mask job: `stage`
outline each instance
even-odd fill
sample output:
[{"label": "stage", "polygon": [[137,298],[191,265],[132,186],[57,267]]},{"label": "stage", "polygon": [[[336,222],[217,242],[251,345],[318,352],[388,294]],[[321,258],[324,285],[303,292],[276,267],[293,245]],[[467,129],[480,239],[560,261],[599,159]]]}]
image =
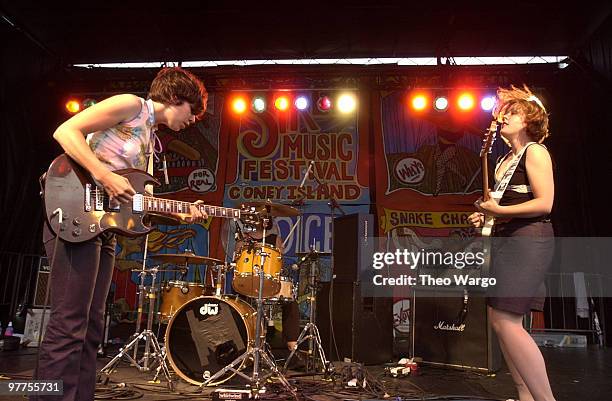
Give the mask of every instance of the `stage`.
[{"label": "stage", "polygon": [[[363,366],[334,361],[333,380],[327,380],[321,375],[305,374],[301,369],[289,370],[286,375],[291,384],[297,388],[297,399],[304,400],[392,399],[401,400],[417,399],[474,400],[505,400],[516,395],[509,372],[505,366],[496,374],[488,375],[466,371],[420,365],[415,375],[394,378],[385,373],[385,365]],[[558,401],[582,400],[597,401],[609,400],[612,387],[608,375],[612,367],[612,350],[590,346],[586,348],[541,348],[547,364],[551,385]],[[122,362],[111,376],[108,384],[98,386],[96,399],[133,399],[158,400],[209,399],[216,388],[227,388],[245,389],[245,385],[240,383],[236,377],[217,387],[201,389],[176,378],[176,392],[169,392],[165,380],[155,383],[150,382],[154,373],[141,372]],[[17,351],[5,351],[0,353],[0,373],[3,379],[30,379],[35,364],[36,348],[23,348]],[[277,380],[271,377],[266,393],[261,395],[261,399],[292,399],[291,394],[283,389]],[[346,387],[350,372],[365,375],[367,387]],[[97,358],[98,371],[117,353],[119,345],[114,345],[108,349],[107,357]],[[280,364],[286,355],[281,348],[272,348]],[[1,398],[8,400],[16,398]]]}]

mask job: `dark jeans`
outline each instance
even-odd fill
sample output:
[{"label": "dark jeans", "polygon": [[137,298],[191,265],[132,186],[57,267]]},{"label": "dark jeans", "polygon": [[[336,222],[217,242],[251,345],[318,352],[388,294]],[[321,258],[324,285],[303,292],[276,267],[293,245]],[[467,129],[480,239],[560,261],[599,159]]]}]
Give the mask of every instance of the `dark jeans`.
[{"label": "dark jeans", "polygon": [[39,396],[38,400],[63,400],[88,401],[94,399],[96,379],[96,356],[98,347],[103,337],[103,317],[106,298],[110,287],[114,263],[116,240],[114,234],[103,234],[87,242],[74,244],[58,240],[56,254],[54,255],[55,238],[49,227],[45,224],[43,238],[47,255],[50,262],[55,258],[52,268],[50,294],[51,305],[48,323],[40,351],[39,366],[36,379],[54,379],[63,380],[63,397]]}]

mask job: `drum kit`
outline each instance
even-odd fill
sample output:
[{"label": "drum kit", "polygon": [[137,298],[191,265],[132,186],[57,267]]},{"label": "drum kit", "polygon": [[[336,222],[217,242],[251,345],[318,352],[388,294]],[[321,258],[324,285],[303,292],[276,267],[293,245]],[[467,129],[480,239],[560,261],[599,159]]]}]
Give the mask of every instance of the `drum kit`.
[{"label": "drum kit", "polygon": [[[124,358],[141,371],[146,372],[156,368],[155,381],[162,372],[171,391],[174,387],[170,370],[187,382],[201,387],[218,385],[237,375],[247,380],[255,396],[269,377],[274,376],[290,393],[295,391],[278,368],[266,342],[264,306],[296,299],[297,288],[291,278],[282,275],[282,253],[276,246],[266,243],[266,231],[272,227],[273,218],[281,216],[299,216],[299,211],[295,207],[264,201],[243,204],[259,217],[256,227],[247,227],[247,230],[260,230],[263,234],[259,240],[248,239],[241,242],[242,246],[236,249],[232,264],[187,252],[176,254],[158,254],[150,257],[161,264],[151,268],[145,268],[146,257],[139,272],[140,278],[136,331],[115,357],[99,373],[108,377],[118,362]],[[310,312],[309,321],[297,340],[299,345],[308,340],[309,366],[315,369],[317,357],[325,373],[330,373],[331,365],[325,357],[315,322],[315,294],[317,282],[314,272],[314,264],[320,254],[312,250],[302,255],[301,263],[310,263],[311,271],[308,277]],[[184,280],[192,265],[206,266],[206,278],[210,277],[214,286]],[[159,324],[166,324],[164,344],[160,344],[152,328],[156,317]],[[226,273],[234,269],[231,286],[238,295],[229,295],[224,292]],[[156,283],[158,273],[174,273],[175,279]],[[146,329],[141,331],[145,304],[148,303]],[[143,340],[145,344],[143,358],[138,358],[139,344]],[[239,298],[240,294],[251,299],[251,303]],[[294,349],[284,365],[286,371]],[[146,276],[151,276],[150,285],[145,285]],[[245,374],[247,367],[253,367],[250,375]],[[267,366],[268,371],[265,375],[262,370]],[[161,303],[156,301],[161,294]]]}]

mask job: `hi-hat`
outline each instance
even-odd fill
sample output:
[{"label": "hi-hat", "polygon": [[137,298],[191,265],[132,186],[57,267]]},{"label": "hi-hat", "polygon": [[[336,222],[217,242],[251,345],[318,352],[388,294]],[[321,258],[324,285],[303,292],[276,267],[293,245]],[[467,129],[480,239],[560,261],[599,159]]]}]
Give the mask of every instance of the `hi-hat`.
[{"label": "hi-hat", "polygon": [[295,255],[299,257],[309,256],[312,257],[331,256],[331,252],[321,252],[314,250],[307,252],[296,252]]},{"label": "hi-hat", "polygon": [[253,201],[249,202],[246,202],[242,204],[245,207],[254,207],[256,212],[262,215],[268,215],[273,217],[288,216],[288,217],[297,216],[300,214],[299,210],[291,206],[277,203],[274,203],[270,201]]},{"label": "hi-hat", "polygon": [[158,260],[165,263],[172,263],[177,265],[194,264],[222,264],[223,262],[218,259],[196,255],[192,253],[183,253],[179,254],[164,254],[152,255],[151,258]]}]

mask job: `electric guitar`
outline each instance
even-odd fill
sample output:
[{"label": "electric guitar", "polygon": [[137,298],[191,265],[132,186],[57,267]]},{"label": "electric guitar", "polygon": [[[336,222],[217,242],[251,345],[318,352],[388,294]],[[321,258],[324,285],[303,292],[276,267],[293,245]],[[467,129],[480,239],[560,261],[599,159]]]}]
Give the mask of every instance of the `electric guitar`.
[{"label": "electric guitar", "polygon": [[[128,180],[136,192],[130,203],[121,203],[108,196],[101,185],[94,180],[89,173],[68,156],[64,154],[56,158],[51,164],[45,176],[42,190],[47,220],[52,230],[64,241],[75,243],[87,241],[107,231],[114,232],[124,236],[135,237],[147,234],[155,228],[142,219],[149,213],[165,214],[185,218],[190,216],[190,206],[194,206],[207,213],[208,216],[240,219],[252,224],[258,221],[258,213],[252,208],[235,209],[159,198],[146,194],[144,185],[151,184],[159,185],[159,181],[145,172],[137,169],[126,169],[114,171]],[[62,220],[58,227],[58,218],[61,213]]]},{"label": "electric guitar", "polygon": [[[485,134],[481,151],[480,152],[483,188],[483,201],[487,201],[491,199],[492,196],[489,185],[488,160],[488,155],[492,152],[492,147],[500,131],[503,124],[503,117],[500,112],[497,117],[498,118],[493,119]],[[489,216],[485,215],[484,223],[481,229],[481,235],[486,237],[491,236],[493,225],[494,227],[495,220],[494,216]]]}]

